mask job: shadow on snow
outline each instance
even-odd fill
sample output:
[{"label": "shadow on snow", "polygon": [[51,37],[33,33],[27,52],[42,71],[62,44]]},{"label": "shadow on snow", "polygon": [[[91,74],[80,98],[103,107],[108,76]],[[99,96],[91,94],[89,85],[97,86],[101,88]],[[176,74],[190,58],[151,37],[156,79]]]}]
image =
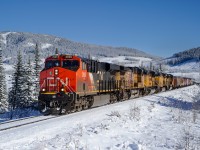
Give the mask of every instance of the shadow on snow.
[{"label": "shadow on snow", "polygon": [[162,106],[169,107],[177,108],[180,109],[185,110],[189,110],[193,109],[193,104],[192,102],[188,102],[183,100],[181,100],[174,98],[168,97],[156,96],[154,96],[159,98],[159,101],[153,101],[149,99],[145,99],[148,101],[156,103]]},{"label": "shadow on snow", "polygon": [[11,120],[16,119],[24,118],[28,117],[37,116],[41,115],[39,111],[34,109],[26,108],[22,109],[15,109],[14,111],[10,112],[11,111],[1,114],[0,115],[0,123],[2,122]]}]

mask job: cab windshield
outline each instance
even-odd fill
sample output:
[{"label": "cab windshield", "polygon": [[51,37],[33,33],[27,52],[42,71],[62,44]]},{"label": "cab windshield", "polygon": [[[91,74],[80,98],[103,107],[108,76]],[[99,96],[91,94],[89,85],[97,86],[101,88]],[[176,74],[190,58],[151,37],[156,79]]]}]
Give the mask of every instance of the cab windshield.
[{"label": "cab windshield", "polygon": [[45,69],[48,69],[54,67],[60,67],[60,61],[58,60],[48,60],[50,61],[46,61],[45,65]]},{"label": "cab windshield", "polygon": [[63,63],[62,67],[67,69],[75,71],[78,70],[79,66],[79,62],[76,60],[64,60]]}]

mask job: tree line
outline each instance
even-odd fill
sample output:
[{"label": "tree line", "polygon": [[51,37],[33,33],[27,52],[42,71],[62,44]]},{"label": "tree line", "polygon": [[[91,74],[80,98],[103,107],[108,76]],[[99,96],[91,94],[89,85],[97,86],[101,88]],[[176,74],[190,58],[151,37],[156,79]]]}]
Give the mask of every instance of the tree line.
[{"label": "tree line", "polygon": [[196,47],[198,48],[192,48],[192,49],[177,53],[173,55],[171,60],[167,62],[169,65],[177,65],[186,61],[194,59],[194,60],[199,61],[200,61],[200,47]]},{"label": "tree line", "polygon": [[36,44],[35,49],[35,55],[33,63],[31,63],[31,60],[29,56],[28,61],[28,63],[23,64],[23,61],[21,51],[18,51],[17,58],[17,62],[14,66],[14,72],[12,76],[12,85],[7,92],[5,71],[3,65],[2,50],[0,44],[0,113],[3,113],[7,111],[12,112],[18,109],[22,109],[27,108],[34,109],[38,99],[39,91],[39,73],[41,69],[40,64],[40,56],[39,51],[38,44]]}]

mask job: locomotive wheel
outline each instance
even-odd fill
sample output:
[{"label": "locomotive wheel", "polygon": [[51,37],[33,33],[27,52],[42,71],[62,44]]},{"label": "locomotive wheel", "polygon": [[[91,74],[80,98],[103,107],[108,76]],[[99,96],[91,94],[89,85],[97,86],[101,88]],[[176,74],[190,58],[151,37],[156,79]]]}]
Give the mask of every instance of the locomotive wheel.
[{"label": "locomotive wheel", "polygon": [[50,108],[46,107],[45,108],[40,110],[41,113],[46,116],[47,115],[51,114],[51,112],[52,112]]},{"label": "locomotive wheel", "polygon": [[123,93],[118,91],[116,94],[117,98],[117,101],[122,101],[123,99]]},{"label": "locomotive wheel", "polygon": [[75,109],[74,103],[70,102],[66,103],[68,104],[62,104],[62,105],[60,109],[60,114],[69,114],[75,112],[75,111],[74,107]]},{"label": "locomotive wheel", "polygon": [[88,102],[88,108],[91,108],[94,102],[94,97],[92,96],[87,99],[89,99]]},{"label": "locomotive wheel", "polygon": [[130,99],[131,95],[130,91],[124,91],[123,94],[123,99],[126,100]]},{"label": "locomotive wheel", "polygon": [[61,107],[60,110],[59,114],[61,115],[62,114],[69,114],[71,112],[67,111],[66,107]]},{"label": "locomotive wheel", "polygon": [[144,90],[139,90],[139,97],[143,96],[144,92]]},{"label": "locomotive wheel", "polygon": [[123,100],[128,100],[128,93],[129,92],[125,91],[123,93]]},{"label": "locomotive wheel", "polygon": [[87,97],[83,97],[82,99],[82,103],[81,104],[82,110],[84,110],[88,108],[88,106],[89,102],[87,101],[89,101]]},{"label": "locomotive wheel", "polygon": [[87,100],[86,102],[82,104],[82,110],[84,110],[88,108]]},{"label": "locomotive wheel", "polygon": [[50,108],[46,107],[46,104],[44,102],[40,101],[39,101],[38,105],[40,113],[44,115],[49,115],[51,112]]},{"label": "locomotive wheel", "polygon": [[129,91],[128,91],[128,98],[129,100],[131,96],[131,92]]},{"label": "locomotive wheel", "polygon": [[116,102],[117,100],[117,94],[115,93],[111,93],[110,96],[110,102],[111,104]]},{"label": "locomotive wheel", "polygon": [[76,111],[78,112],[82,110],[82,105],[78,105],[80,106],[76,106]]}]

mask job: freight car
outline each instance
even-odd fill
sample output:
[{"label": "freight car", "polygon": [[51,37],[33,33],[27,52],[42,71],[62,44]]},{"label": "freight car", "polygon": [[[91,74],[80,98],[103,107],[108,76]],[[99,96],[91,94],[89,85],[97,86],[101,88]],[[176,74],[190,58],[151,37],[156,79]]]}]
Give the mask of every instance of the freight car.
[{"label": "freight car", "polygon": [[116,102],[129,99],[132,97],[137,97],[174,88],[191,85],[192,83],[191,79],[188,78],[174,77],[172,75],[161,73],[157,73],[153,71],[148,71],[138,67],[126,67],[117,65],[79,57],[74,55],[57,55],[59,54],[48,57],[45,61],[45,65],[44,69],[40,73],[40,91],[38,101],[39,110],[45,114],[55,114],[68,113],[81,110]]}]

